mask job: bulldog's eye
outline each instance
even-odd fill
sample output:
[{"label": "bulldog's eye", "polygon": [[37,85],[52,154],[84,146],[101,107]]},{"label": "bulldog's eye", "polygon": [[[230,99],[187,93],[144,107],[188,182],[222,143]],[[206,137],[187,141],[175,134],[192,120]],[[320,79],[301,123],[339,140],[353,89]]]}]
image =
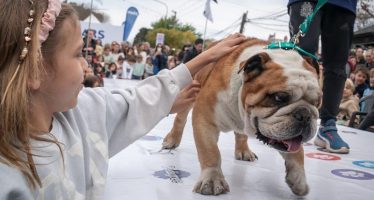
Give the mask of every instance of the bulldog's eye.
[{"label": "bulldog's eye", "polygon": [[290,95],[288,93],[282,92],[278,92],[273,94],[272,93],[273,100],[278,103],[287,103],[290,99]]}]

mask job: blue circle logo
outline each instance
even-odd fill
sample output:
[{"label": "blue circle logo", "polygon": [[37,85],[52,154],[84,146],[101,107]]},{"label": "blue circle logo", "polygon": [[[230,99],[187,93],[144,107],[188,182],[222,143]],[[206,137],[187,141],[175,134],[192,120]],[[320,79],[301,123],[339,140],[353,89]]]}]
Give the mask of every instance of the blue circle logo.
[{"label": "blue circle logo", "polygon": [[352,163],[355,165],[366,168],[374,169],[374,161],[363,160],[361,161],[353,161]]},{"label": "blue circle logo", "polygon": [[181,183],[183,182],[182,179],[183,178],[189,177],[191,175],[189,172],[181,170],[175,169],[175,166],[170,166],[166,168],[166,169],[154,172],[153,175],[154,176],[158,178],[164,179],[168,179],[173,183]]},{"label": "blue circle logo", "polygon": [[350,169],[334,169],[336,170],[332,170],[331,173],[337,176],[350,179],[363,180],[369,180],[374,179],[374,175],[373,174],[362,171]]}]

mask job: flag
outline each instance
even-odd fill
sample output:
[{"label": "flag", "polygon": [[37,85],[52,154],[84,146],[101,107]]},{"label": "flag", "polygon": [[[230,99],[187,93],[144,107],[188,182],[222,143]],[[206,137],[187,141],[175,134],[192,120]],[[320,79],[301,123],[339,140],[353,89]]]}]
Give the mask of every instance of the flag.
[{"label": "flag", "polygon": [[127,41],[128,38],[130,34],[132,28],[136,20],[139,13],[137,9],[138,8],[133,7],[129,7],[127,10],[126,14],[126,18],[124,24],[123,41]]},{"label": "flag", "polygon": [[[205,6],[205,8],[203,14],[209,21],[213,22],[213,19],[210,6],[210,0],[207,0]],[[212,0],[216,3],[217,3],[217,0]]]}]

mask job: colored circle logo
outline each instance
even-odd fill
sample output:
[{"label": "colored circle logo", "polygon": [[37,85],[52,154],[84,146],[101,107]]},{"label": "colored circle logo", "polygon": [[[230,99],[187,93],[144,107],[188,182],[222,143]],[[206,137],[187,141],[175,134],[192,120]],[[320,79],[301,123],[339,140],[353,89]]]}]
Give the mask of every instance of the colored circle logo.
[{"label": "colored circle logo", "polygon": [[175,166],[170,166],[166,168],[166,169],[154,172],[153,175],[154,176],[163,179],[168,179],[173,183],[181,183],[183,182],[182,179],[183,178],[189,177],[191,175],[189,172],[175,169]]},{"label": "colored circle logo", "polygon": [[142,137],[141,140],[152,141],[156,141],[164,139],[163,138],[159,136],[146,135]]},{"label": "colored circle logo", "polygon": [[339,160],[342,159],[338,156],[333,155],[324,153],[307,153],[306,156],[310,158],[324,160]]},{"label": "colored circle logo", "polygon": [[332,170],[331,173],[337,176],[349,179],[362,180],[369,180],[374,179],[374,175],[373,174],[362,171],[350,169],[334,169],[336,170]]},{"label": "colored circle logo", "polygon": [[361,161],[353,161],[352,163],[355,165],[366,168],[374,169],[374,161],[363,160]]}]

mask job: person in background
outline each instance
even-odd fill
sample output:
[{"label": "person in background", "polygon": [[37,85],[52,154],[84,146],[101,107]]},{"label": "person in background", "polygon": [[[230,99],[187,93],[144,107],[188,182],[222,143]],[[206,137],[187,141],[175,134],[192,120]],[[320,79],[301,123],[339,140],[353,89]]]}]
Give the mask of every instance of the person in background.
[{"label": "person in background", "polygon": [[176,67],[176,61],[175,57],[171,55],[172,56],[168,56],[168,60],[167,65],[168,65],[168,69],[174,69],[172,68]]},{"label": "person in background", "polygon": [[116,62],[116,61],[113,55],[112,56],[111,47],[109,45],[105,45],[103,54],[102,59],[103,57],[102,61],[104,64],[103,68],[104,66],[105,71],[107,71],[109,67],[109,64],[112,63]]},{"label": "person in background", "polygon": [[132,79],[132,75],[134,67],[134,65],[136,62],[136,57],[134,56],[128,56],[127,59],[125,59],[123,66],[123,70],[121,75],[120,76],[121,78],[126,79]]},{"label": "person in background", "polygon": [[88,29],[86,35],[83,39],[84,43],[84,46],[82,51],[84,55],[88,54],[94,56],[96,55],[95,51],[96,47],[95,32],[93,29]]},{"label": "person in background", "polygon": [[183,46],[181,50],[178,54],[178,60],[181,62],[183,62],[184,55],[185,55],[187,51],[191,48],[191,44],[187,44],[183,45]]},{"label": "person in background", "polygon": [[355,87],[354,95],[357,95],[358,98],[362,98],[364,91],[369,87],[367,83],[365,82],[368,80],[369,76],[369,71],[363,64],[359,64],[356,69],[354,73],[355,75],[354,81]]},{"label": "person in background", "polygon": [[351,51],[349,54],[348,60],[346,66],[346,71],[347,75],[349,75],[355,71],[357,62],[356,60],[356,56],[354,51]]},{"label": "person in background", "polygon": [[[370,78],[369,83],[369,87],[365,89],[363,93],[362,98],[365,98],[366,97],[374,94],[374,68],[370,70],[369,73]],[[363,101],[360,105],[360,110],[361,112],[365,112],[367,110],[366,107],[365,101]]]},{"label": "person in background", "polygon": [[121,50],[120,47],[119,43],[115,41],[113,41],[112,44],[112,50],[111,48],[112,55],[114,59],[114,61],[116,61],[119,59],[117,58],[121,56],[125,58],[126,58],[125,54],[124,53],[119,50]]},{"label": "person in background", "polygon": [[144,80],[146,78],[154,75],[153,70],[154,72],[153,67],[152,58],[151,56],[147,56],[145,66]]},{"label": "person in background", "polygon": [[84,73],[84,77],[88,76],[89,75],[94,75],[94,72],[92,68],[90,67],[89,67],[85,69]]},{"label": "person in background", "polygon": [[365,54],[366,54],[365,56],[366,62],[366,66],[370,71],[373,67],[374,69],[374,50],[372,49],[368,49]]},{"label": "person in background", "polygon": [[92,88],[96,87],[100,87],[100,81],[99,77],[98,77],[94,75],[90,74],[89,76],[88,74],[85,78],[83,83],[84,87],[88,87]]},{"label": "person in background", "polygon": [[156,74],[160,71],[164,69],[167,69],[167,63],[168,55],[166,53],[166,49],[164,45],[160,44],[158,44],[155,50],[155,52],[153,56],[154,74]]},{"label": "person in background", "polygon": [[[314,144],[323,148],[332,153],[349,153],[350,146],[339,136],[336,126],[336,117],[339,111],[339,106],[342,98],[345,82],[347,77],[346,70],[346,65],[353,35],[353,29],[356,16],[356,12],[357,0],[329,0],[315,15],[305,36],[300,38],[298,46],[307,52],[313,54],[317,53],[320,35],[321,37],[321,56],[323,60],[323,84],[322,89],[323,93],[320,114],[321,123],[316,137],[314,141]],[[291,37],[298,33],[300,24],[304,21],[306,17],[312,14],[317,2],[310,0],[288,0],[288,12],[290,16],[289,26]]]},{"label": "person in background", "polygon": [[103,54],[104,48],[102,44],[102,41],[99,39],[97,39],[96,42],[95,55],[96,53],[96,60],[101,62]]},{"label": "person in background", "polygon": [[145,69],[145,64],[143,63],[142,62],[143,59],[141,55],[137,55],[139,56],[136,56],[136,62],[133,66],[132,79],[139,80],[141,80],[143,77]]},{"label": "person in background", "polygon": [[348,126],[349,120],[353,113],[359,111],[359,100],[357,96],[353,95],[353,93],[355,89],[354,83],[349,79],[347,79],[345,83],[345,85],[341,102],[339,106],[339,112],[337,116],[337,124]]},{"label": "person in background", "polygon": [[182,62],[185,63],[192,59],[201,53],[203,48],[203,39],[199,38],[195,40],[193,47],[188,50],[188,51],[184,53],[184,56]]},{"label": "person in background", "polygon": [[102,63],[97,63],[97,64],[94,69],[94,75],[98,77],[100,81],[100,86],[103,86],[103,79],[104,79],[106,74],[105,71],[104,67],[100,64]]},{"label": "person in background", "polygon": [[365,58],[364,55],[364,51],[362,47],[357,47],[356,50],[356,56],[357,64],[366,64]]},{"label": "person in background", "polygon": [[109,66],[108,71],[106,71],[105,77],[108,78],[113,79],[117,78],[117,67],[116,63],[110,63]]}]

